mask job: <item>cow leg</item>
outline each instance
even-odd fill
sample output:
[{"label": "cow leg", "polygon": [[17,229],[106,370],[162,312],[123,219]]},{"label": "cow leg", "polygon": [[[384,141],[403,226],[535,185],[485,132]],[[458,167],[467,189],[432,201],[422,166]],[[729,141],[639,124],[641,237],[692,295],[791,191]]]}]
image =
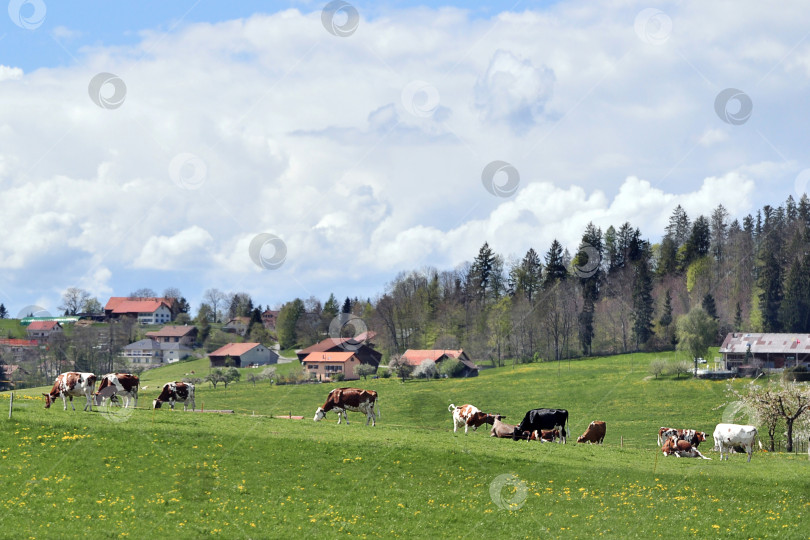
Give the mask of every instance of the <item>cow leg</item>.
[{"label": "cow leg", "polygon": [[90,412],[92,412],[92,403],[90,394],[89,391],[86,395],[86,404],[83,411],[87,411],[89,407]]},{"label": "cow leg", "polygon": [[[69,396],[69,400],[72,408],[75,412],[75,406],[73,402],[73,396]],[[65,409],[66,411],[66,406]]]},{"label": "cow leg", "polygon": [[750,462],[751,460],[752,455],[753,451],[753,443],[746,447],[746,449],[748,456],[747,462]]}]

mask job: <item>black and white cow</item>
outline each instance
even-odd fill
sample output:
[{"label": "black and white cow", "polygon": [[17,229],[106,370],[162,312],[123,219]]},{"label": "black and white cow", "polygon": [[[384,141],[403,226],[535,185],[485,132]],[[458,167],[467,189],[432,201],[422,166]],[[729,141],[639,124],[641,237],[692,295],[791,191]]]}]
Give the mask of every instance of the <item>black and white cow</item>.
[{"label": "black and white cow", "polygon": [[162,403],[168,402],[172,410],[174,410],[175,402],[183,402],[185,412],[190,401],[193,410],[195,410],[194,392],[195,388],[193,384],[181,382],[169,382],[164,385],[160,395],[153,402],[153,409],[160,408]]},{"label": "black and white cow", "polygon": [[568,433],[567,429],[568,417],[568,411],[564,409],[552,409],[543,408],[539,409],[532,409],[525,414],[524,418],[514,431],[513,439],[521,438],[522,434],[527,431],[531,433],[535,431],[542,432],[542,430],[559,430],[562,444],[565,444]]}]

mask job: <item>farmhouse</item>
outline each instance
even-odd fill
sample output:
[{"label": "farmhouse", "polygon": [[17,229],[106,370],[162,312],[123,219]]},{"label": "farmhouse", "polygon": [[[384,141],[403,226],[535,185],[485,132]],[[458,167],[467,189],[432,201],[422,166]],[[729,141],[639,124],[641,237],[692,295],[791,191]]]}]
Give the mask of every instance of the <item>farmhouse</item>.
[{"label": "farmhouse", "polygon": [[313,378],[320,380],[330,380],[336,373],[342,373],[345,380],[359,379],[356,373],[356,368],[361,365],[361,361],[354,352],[348,351],[341,351],[337,352],[314,352],[309,354],[301,361],[306,374]]},{"label": "farmhouse", "polygon": [[278,354],[268,349],[259,343],[230,343],[209,354],[210,364],[211,367],[225,367],[229,358],[231,359],[233,367],[244,367],[257,366],[277,363],[278,359]]},{"label": "farmhouse", "polygon": [[173,319],[172,310],[175,300],[170,298],[138,298],[132,299],[124,297],[111,297],[105,306],[105,316],[109,319],[114,319],[126,316],[135,317],[140,324],[157,324],[168,323]]},{"label": "farmhouse", "polygon": [[61,333],[63,330],[61,325],[56,321],[33,321],[27,327],[26,331],[29,338],[41,342],[47,341],[51,335]]},{"label": "farmhouse", "polygon": [[275,330],[276,326],[276,322],[280,311],[278,310],[272,310],[268,308],[261,315],[262,322],[264,327],[269,330]]},{"label": "farmhouse", "polygon": [[370,365],[376,368],[378,367],[383,354],[375,350],[358,336],[358,338],[327,338],[322,341],[304,349],[296,351],[297,358],[303,363],[304,359],[313,353],[344,352],[352,352],[362,364]]},{"label": "farmhouse", "polygon": [[480,368],[473,362],[469,358],[463,350],[420,350],[408,349],[402,356],[409,364],[416,367],[426,360],[432,360],[438,365],[443,361],[447,359],[452,358],[459,360],[464,367],[460,376],[465,377],[477,376]]},{"label": "farmhouse", "polygon": [[766,368],[778,368],[791,367],[800,364],[810,365],[810,334],[756,333],[737,333],[728,333],[719,350],[727,369],[734,369],[744,365],[760,365]]},{"label": "farmhouse", "polygon": [[146,367],[151,367],[159,365],[163,363],[163,352],[161,348],[161,344],[152,339],[146,338],[127,345],[123,347],[120,356],[131,363],[143,365]]}]

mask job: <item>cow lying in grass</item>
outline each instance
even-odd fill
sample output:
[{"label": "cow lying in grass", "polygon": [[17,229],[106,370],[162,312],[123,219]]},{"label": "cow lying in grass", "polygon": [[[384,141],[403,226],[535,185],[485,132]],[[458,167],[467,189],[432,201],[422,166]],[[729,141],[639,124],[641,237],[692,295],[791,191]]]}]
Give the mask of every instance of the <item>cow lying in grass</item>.
[{"label": "cow lying in grass", "polygon": [[706,457],[689,442],[685,440],[676,438],[678,436],[672,436],[662,444],[662,450],[665,456],[674,455],[678,457],[700,458],[710,460],[711,458]]},{"label": "cow lying in grass", "polygon": [[[493,416],[493,426],[491,429],[490,436],[500,438],[513,438],[517,426],[505,423],[500,420],[506,416],[497,414]],[[526,431],[517,439],[526,440],[538,440],[540,435],[537,431],[531,433]]]}]

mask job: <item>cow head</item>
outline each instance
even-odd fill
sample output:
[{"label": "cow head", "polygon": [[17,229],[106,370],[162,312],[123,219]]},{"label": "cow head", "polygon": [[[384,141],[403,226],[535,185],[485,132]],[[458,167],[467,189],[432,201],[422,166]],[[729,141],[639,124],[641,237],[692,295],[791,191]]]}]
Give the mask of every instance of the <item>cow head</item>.
[{"label": "cow head", "polygon": [[322,407],[318,407],[315,414],[314,419],[315,422],[322,420],[325,416],[325,412]]},{"label": "cow head", "polygon": [[162,407],[161,406],[162,402],[160,400],[156,399],[153,402],[153,409],[157,409]]},{"label": "cow head", "polygon": [[46,409],[49,408],[52,402],[52,399],[50,394],[46,394],[44,393],[41,395],[45,396],[45,407]]}]

